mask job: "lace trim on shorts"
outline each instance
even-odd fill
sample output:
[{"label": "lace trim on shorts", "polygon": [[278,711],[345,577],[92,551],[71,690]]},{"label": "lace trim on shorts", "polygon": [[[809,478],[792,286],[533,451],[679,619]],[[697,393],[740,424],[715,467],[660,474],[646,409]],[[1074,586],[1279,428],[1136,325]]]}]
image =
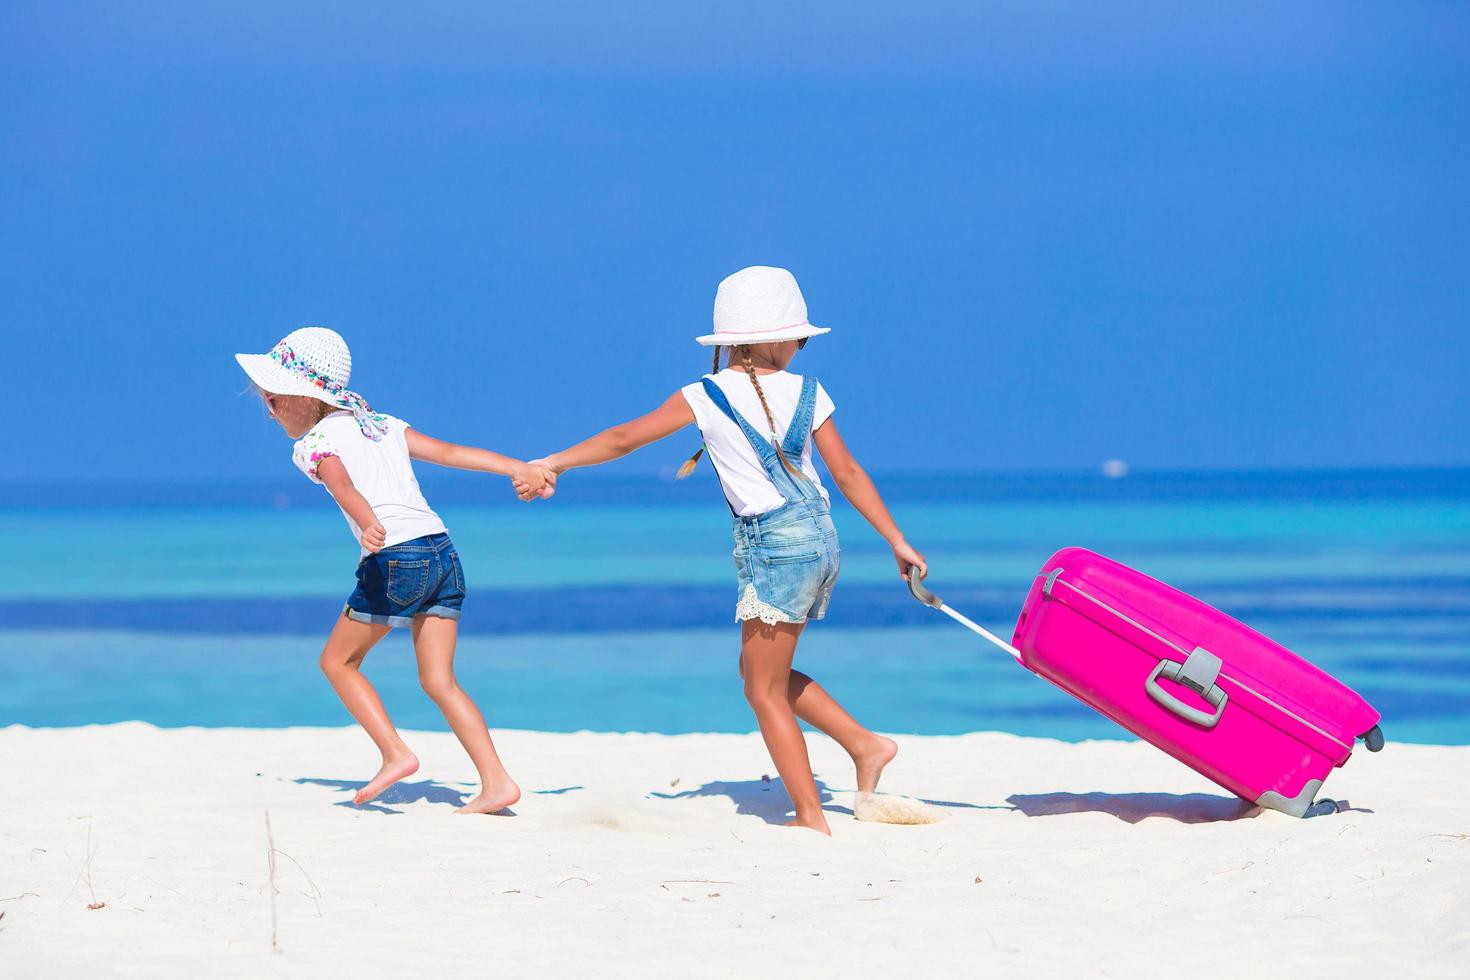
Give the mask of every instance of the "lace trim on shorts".
[{"label": "lace trim on shorts", "polygon": [[771,625],[779,623],[799,624],[801,621],[760,600],[753,584],[748,584],[737,604],[736,621],[741,622],[758,617],[764,624]]}]

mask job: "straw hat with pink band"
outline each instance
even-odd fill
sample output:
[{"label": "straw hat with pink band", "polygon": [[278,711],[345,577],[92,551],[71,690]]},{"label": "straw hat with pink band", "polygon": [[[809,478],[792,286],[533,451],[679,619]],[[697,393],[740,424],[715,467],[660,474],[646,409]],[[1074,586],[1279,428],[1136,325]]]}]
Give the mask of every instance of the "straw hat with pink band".
[{"label": "straw hat with pink band", "polygon": [[753,265],[730,275],[719,284],[714,304],[713,319],[714,332],[697,338],[698,343],[705,346],[734,346],[804,339],[829,332],[830,329],[809,324],[806,304],[795,277],[787,269]]}]

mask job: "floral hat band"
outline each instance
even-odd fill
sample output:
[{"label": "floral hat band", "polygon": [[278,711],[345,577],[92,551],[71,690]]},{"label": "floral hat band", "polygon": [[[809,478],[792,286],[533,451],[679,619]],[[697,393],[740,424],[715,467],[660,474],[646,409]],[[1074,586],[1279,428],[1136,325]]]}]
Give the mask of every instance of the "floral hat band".
[{"label": "floral hat band", "polygon": [[361,395],[348,389],[345,385],[320,372],[305,359],[298,357],[286,340],[282,340],[267,355],[284,369],[295,373],[330,397],[333,403],[352,412],[364,435],[378,442],[389,429],[380,415],[372,412],[369,405]]},{"label": "floral hat band", "polygon": [[380,441],[389,429],[385,417],[372,411],[363,397],[347,387],[351,372],[351,354],[345,342],[335,331],[321,327],[305,327],[292,332],[266,354],[237,354],[235,359],[261,389],[277,394],[311,397],[337,407],[351,411],[363,434],[374,441]]}]

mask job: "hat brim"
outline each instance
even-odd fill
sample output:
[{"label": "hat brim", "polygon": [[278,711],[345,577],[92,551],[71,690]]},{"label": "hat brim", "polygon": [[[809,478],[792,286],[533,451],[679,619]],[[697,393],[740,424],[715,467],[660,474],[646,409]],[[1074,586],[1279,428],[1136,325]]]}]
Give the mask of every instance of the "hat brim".
[{"label": "hat brim", "polygon": [[829,333],[831,328],[803,324],[798,326],[773,329],[768,331],[740,333],[715,333],[697,337],[695,341],[704,346],[733,346],[798,340]]},{"label": "hat brim", "polygon": [[236,353],[235,359],[253,383],[262,390],[277,395],[294,395],[314,398],[334,406],[340,405],[336,398],[299,375],[284,368],[267,354],[250,354]]}]

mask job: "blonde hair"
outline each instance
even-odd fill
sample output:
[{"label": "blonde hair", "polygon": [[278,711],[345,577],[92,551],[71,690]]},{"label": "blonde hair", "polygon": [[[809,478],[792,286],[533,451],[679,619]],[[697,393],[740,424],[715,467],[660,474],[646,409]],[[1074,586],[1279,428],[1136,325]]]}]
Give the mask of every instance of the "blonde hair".
[{"label": "blonde hair", "polygon": [[[778,456],[786,470],[794,476],[806,480],[805,474],[795,467],[787,457],[777,436],[775,421],[754,367],[749,344],[732,348],[732,354],[738,352],[741,358],[742,366],[750,379],[766,416],[771,431],[772,441]],[[706,447],[702,446],[681,466],[676,475],[676,479],[682,479],[691,475]],[[718,373],[720,347],[715,347],[712,373]]]},{"label": "blonde hair", "polygon": [[[681,480],[689,476],[696,468],[699,460],[705,451],[705,447],[702,443],[693,455],[682,464],[676,473],[676,479]],[[711,374],[717,374],[720,369],[720,358],[721,346],[714,346]]]}]

